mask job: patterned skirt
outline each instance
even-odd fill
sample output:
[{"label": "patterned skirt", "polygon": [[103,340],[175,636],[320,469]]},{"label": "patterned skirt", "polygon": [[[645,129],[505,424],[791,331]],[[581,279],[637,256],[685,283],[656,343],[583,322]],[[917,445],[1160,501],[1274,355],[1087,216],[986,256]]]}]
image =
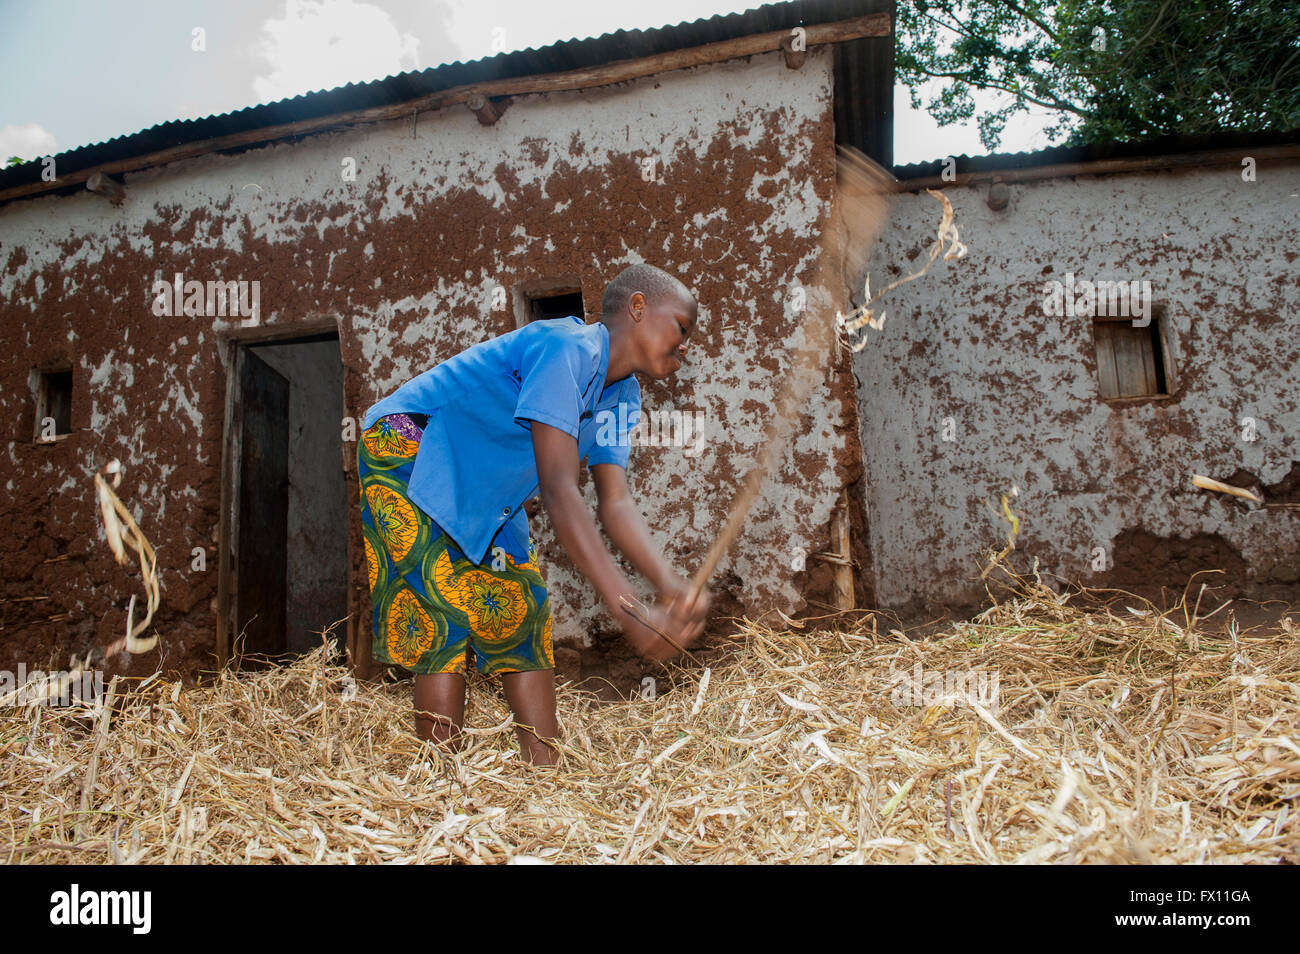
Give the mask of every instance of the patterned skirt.
[{"label": "patterned skirt", "polygon": [[486,565],[475,564],[459,550],[452,538],[408,497],[407,485],[414,466],[421,430],[406,414],[384,416],[363,434],[358,449],[364,545],[373,610],[373,658],[420,674],[465,671],[471,649],[480,673],[513,672],[554,668],[550,603],[531,541],[517,541],[508,524],[496,535]]}]

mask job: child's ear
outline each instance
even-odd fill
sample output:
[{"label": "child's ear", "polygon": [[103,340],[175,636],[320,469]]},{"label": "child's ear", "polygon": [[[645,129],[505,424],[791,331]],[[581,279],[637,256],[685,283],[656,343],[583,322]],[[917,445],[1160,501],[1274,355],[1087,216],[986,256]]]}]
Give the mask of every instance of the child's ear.
[{"label": "child's ear", "polygon": [[642,292],[636,292],[629,298],[628,309],[634,320],[640,322],[644,317],[648,304]]}]

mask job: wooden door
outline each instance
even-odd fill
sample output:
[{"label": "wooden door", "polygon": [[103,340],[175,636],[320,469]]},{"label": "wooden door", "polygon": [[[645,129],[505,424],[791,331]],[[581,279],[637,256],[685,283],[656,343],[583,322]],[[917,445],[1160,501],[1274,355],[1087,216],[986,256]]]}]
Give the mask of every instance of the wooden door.
[{"label": "wooden door", "polygon": [[234,515],[235,573],[233,592],[233,634],[242,655],[276,655],[286,652],[287,538],[289,471],[288,445],[289,429],[289,381],[244,346],[238,349],[237,471],[238,475],[237,510]]}]

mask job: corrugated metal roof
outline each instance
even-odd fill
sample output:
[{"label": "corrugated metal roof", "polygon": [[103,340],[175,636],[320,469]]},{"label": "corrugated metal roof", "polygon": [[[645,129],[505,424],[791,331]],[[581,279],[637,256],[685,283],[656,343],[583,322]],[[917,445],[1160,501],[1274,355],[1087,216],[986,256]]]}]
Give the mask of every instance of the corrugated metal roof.
[{"label": "corrugated metal roof", "polygon": [[[999,153],[973,157],[965,155],[954,157],[956,175],[1118,159],[1156,157],[1197,152],[1291,144],[1300,143],[1300,129],[1282,132],[1218,132],[1209,134],[1169,136],[1139,142],[1107,142],[1081,146],[1059,146],[1031,152]],[[900,181],[940,176],[944,169],[945,158],[895,167],[894,174]]]},{"label": "corrugated metal roof", "polygon": [[[756,34],[852,18],[893,8],[892,0],[793,0],[736,13],[655,29],[613,32],[596,38],[563,41],[538,49],[529,49],[394,75],[383,79],[299,95],[292,98],[198,119],[170,121],[134,133],[57,154],[55,163],[60,177],[107,163],[186,144],[277,125],[399,103],[458,86],[593,67]],[[40,182],[41,162],[34,161],[0,171],[0,190]],[[892,86],[892,37],[874,41],[889,43]],[[85,188],[77,183],[67,190]]]},{"label": "corrugated metal roof", "polygon": [[837,143],[852,145],[876,162],[886,167],[893,165],[894,36],[892,30],[896,12],[895,0],[878,0],[868,12],[886,12],[890,15],[891,35],[884,37],[868,37],[835,45],[834,108]]}]

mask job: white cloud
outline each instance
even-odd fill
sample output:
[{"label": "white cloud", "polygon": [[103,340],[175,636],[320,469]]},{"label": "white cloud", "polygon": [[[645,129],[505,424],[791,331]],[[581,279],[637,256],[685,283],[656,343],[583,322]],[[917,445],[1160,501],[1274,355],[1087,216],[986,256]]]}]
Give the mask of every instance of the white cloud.
[{"label": "white cloud", "polygon": [[29,123],[20,125],[6,125],[0,129],[0,167],[12,156],[19,156],[26,160],[31,160],[42,156],[54,154],[59,151],[55,137],[39,124]]},{"label": "white cloud", "polygon": [[418,40],[413,35],[399,31],[387,12],[372,4],[350,0],[286,0],[283,18],[264,21],[255,53],[269,68],[252,81],[259,102],[268,102],[322,89],[328,89],[354,82],[363,82],[418,68]]}]

